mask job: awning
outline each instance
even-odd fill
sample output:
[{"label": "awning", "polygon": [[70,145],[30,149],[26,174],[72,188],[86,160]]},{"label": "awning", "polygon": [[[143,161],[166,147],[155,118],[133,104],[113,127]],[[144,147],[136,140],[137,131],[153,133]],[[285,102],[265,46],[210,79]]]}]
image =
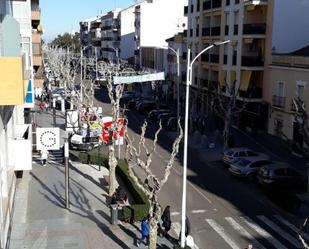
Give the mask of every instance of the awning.
[{"label": "awning", "polygon": [[241,72],[241,76],[240,91],[247,91],[248,87],[249,87],[252,71],[242,70]]}]

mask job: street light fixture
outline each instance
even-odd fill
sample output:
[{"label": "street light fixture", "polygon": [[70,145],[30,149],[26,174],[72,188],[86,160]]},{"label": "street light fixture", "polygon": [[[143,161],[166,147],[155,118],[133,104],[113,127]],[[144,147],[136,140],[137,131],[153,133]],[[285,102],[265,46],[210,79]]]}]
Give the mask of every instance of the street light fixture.
[{"label": "street light fixture", "polygon": [[218,42],[213,44],[207,47],[203,50],[197,55],[196,55],[192,61],[190,61],[190,52],[191,54],[190,48],[188,48],[187,55],[187,66],[186,87],[186,92],[185,113],[185,120],[184,141],[184,149],[183,170],[183,182],[182,203],[182,215],[181,220],[182,218],[181,229],[181,248],[185,248],[185,230],[186,208],[186,191],[187,185],[186,187],[187,169],[187,160],[188,138],[188,130],[189,108],[189,94],[190,86],[192,82],[192,68],[193,64],[197,59],[200,56],[205,52],[210,49],[216,46],[222,45],[230,42],[230,40],[226,40],[228,41]]}]

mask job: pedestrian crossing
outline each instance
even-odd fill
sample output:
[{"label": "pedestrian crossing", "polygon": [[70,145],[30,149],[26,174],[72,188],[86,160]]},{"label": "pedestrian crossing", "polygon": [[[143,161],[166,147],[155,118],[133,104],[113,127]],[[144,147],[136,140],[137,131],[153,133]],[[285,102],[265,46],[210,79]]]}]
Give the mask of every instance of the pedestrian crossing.
[{"label": "pedestrian crossing", "polygon": [[[47,164],[62,164],[63,162],[63,154],[61,150],[51,150],[53,151],[49,151],[49,155],[47,160]],[[39,164],[41,164],[41,157],[40,153],[36,153],[38,154],[33,154],[33,162],[35,162]]]},{"label": "pedestrian crossing", "polygon": [[[205,218],[205,231],[207,231],[207,235],[203,236],[204,239],[207,236],[213,240],[218,241],[218,249],[223,243],[227,246],[223,248],[241,249],[245,248],[248,244],[252,244],[254,249],[282,249],[303,248],[299,239],[298,236],[299,229],[293,224],[280,215],[276,214],[267,216],[263,215],[258,215],[251,217],[246,216],[234,217]],[[172,226],[176,234],[179,234],[181,227],[179,222],[175,222]],[[307,241],[309,241],[309,235],[303,232],[302,237]],[[204,245],[197,245],[202,249]],[[192,231],[192,235],[194,238],[194,231]]]}]

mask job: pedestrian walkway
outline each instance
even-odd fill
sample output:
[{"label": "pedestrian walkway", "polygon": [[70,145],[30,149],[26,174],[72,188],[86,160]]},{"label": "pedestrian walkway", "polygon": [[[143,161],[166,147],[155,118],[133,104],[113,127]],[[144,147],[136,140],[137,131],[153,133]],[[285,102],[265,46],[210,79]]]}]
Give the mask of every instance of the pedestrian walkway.
[{"label": "pedestrian walkway", "polygon": [[[203,231],[205,235],[211,238],[222,240],[227,247],[223,248],[241,249],[246,247],[246,245],[251,244],[256,248],[261,249],[281,249],[302,248],[298,236],[299,228],[298,228],[290,222],[278,214],[268,216],[258,215],[251,217],[226,217],[208,218],[205,216],[205,222],[210,228]],[[174,231],[180,231],[180,222],[176,222],[172,224]],[[307,240],[309,239],[309,235],[306,233],[302,233],[303,238]],[[240,236],[241,235],[242,240],[239,240]]]},{"label": "pedestrian walkway", "polygon": [[[60,150],[56,150],[54,151],[50,151],[49,154],[47,162],[47,164],[53,165],[54,164],[63,164],[63,152]],[[33,154],[33,162],[35,162],[39,164],[41,163],[41,158],[40,153],[37,153]]]}]

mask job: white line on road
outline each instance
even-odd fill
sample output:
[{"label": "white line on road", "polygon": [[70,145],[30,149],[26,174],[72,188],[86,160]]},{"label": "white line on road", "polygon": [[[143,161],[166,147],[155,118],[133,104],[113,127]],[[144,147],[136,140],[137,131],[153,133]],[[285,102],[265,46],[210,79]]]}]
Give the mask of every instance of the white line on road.
[{"label": "white line on road", "polygon": [[270,227],[270,228],[276,232],[282,237],[290,243],[294,245],[294,247],[299,248],[301,248],[300,243],[300,242],[293,237],[282,229],[277,225],[273,222],[264,216],[262,215],[258,216],[257,217]]},{"label": "white line on road", "polygon": [[277,240],[270,235],[267,231],[262,228],[256,223],[253,221],[248,217],[241,217],[242,220],[250,227],[254,230],[260,235],[270,242],[271,244],[275,246],[276,249],[287,249],[286,247]]},{"label": "white line on road", "polygon": [[[279,215],[274,215],[275,218],[282,223],[288,227],[296,233],[299,233],[300,231],[300,229],[296,227],[296,226],[292,224],[281,216]],[[308,234],[304,233],[300,234],[302,235],[302,237],[309,241],[309,237]]]},{"label": "white line on road", "polygon": [[171,212],[171,216],[175,216],[180,215],[180,212]]},{"label": "white line on road", "polygon": [[246,238],[253,244],[254,248],[265,249],[267,249],[261,244],[248,232],[240,225],[231,217],[225,217],[225,218],[230,225],[242,236],[245,238]]},{"label": "white line on road", "polygon": [[206,222],[220,235],[231,248],[236,249],[241,249],[238,246],[230,236],[223,230],[225,229],[213,220],[211,219],[206,219]]},{"label": "white line on road", "polygon": [[204,213],[207,211],[205,210],[192,210],[191,213],[195,214]]}]

